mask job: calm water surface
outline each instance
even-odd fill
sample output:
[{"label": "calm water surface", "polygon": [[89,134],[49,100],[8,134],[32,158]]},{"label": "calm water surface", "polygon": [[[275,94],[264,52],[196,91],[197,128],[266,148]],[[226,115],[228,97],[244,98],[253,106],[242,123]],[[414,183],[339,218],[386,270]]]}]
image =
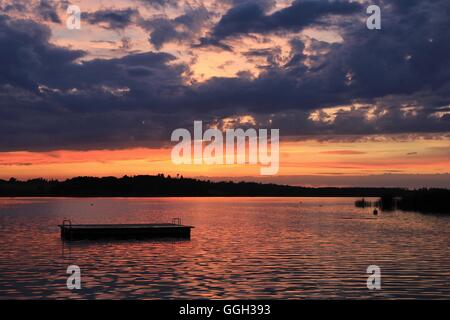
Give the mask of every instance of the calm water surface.
[{"label": "calm water surface", "polygon": [[[142,299],[175,298],[288,298],[292,299],[341,298],[450,298],[450,217],[404,212],[382,213],[377,217],[371,215],[371,209],[354,208],[354,198],[115,198],[58,198],[0,198],[0,299],[35,298],[119,298]],[[195,225],[190,241],[82,241],[68,244],[61,241],[57,226],[65,216],[75,223],[132,223],[165,222],[179,216],[185,224]],[[72,264],[80,266],[82,273],[82,290],[71,291],[66,288],[66,268]],[[382,273],[382,289],[377,291],[369,291],[366,286],[368,265],[379,265]]]}]

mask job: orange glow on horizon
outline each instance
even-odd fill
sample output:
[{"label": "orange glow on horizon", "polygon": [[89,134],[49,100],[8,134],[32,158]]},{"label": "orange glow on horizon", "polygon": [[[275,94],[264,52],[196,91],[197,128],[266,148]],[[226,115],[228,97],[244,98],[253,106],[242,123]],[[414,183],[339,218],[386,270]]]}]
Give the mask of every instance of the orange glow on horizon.
[{"label": "orange glow on horizon", "polygon": [[[392,173],[415,174],[427,174],[448,173],[450,166],[449,152],[450,144],[448,140],[429,140],[379,142],[329,142],[307,141],[292,142],[286,141],[280,143],[280,168],[278,176],[295,175],[363,175]],[[152,149],[148,148],[132,148],[134,149],[73,151],[63,150],[44,152],[35,152],[25,151],[0,153],[0,179],[12,178],[27,179],[39,177],[61,179],[76,176],[116,176],[165,173],[174,176],[178,174],[188,177],[202,176],[207,177],[237,177],[260,176],[260,165],[176,165],[171,162],[171,148]]]}]

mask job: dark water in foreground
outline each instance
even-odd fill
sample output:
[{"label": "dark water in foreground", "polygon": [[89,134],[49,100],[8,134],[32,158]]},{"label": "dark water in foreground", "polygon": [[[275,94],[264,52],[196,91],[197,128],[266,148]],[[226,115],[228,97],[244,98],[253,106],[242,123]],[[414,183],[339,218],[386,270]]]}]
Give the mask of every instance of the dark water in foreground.
[{"label": "dark water in foreground", "polygon": [[[293,298],[450,298],[450,217],[405,212],[383,213],[376,218],[370,214],[371,210],[353,207],[353,198],[150,198],[138,199],[116,198],[72,199],[30,198],[0,199],[0,298],[129,298],[133,299],[182,298]],[[166,222],[175,217],[182,217],[183,223],[195,226],[190,241],[164,241],[80,242],[62,245],[57,226],[65,216],[75,223],[127,223]],[[71,291],[66,288],[66,268],[72,264],[80,266],[82,274],[82,290]],[[369,291],[366,286],[368,265],[377,265],[381,268],[382,288],[377,291]]]}]

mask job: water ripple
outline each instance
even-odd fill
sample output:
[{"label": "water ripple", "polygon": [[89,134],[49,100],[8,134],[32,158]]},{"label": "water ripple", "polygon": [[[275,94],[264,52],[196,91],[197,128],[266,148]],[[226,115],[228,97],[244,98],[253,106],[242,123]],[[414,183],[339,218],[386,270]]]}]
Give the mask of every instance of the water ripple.
[{"label": "water ripple", "polygon": [[[0,299],[60,299],[64,298],[83,299],[227,298],[257,299],[262,298],[302,299],[345,298],[450,298],[449,217],[425,215],[403,212],[383,213],[374,219],[369,209],[354,208],[352,198],[181,198],[97,199],[67,198],[16,198],[1,200],[0,208]],[[108,241],[65,243],[61,242],[57,225],[65,216],[77,223],[134,223],[170,221],[174,217],[182,217],[183,223],[194,225],[191,241]],[[82,290],[69,291],[66,286],[66,267],[71,264],[79,265],[82,271]],[[382,290],[371,291],[366,288],[366,267],[375,264],[382,269]]]}]

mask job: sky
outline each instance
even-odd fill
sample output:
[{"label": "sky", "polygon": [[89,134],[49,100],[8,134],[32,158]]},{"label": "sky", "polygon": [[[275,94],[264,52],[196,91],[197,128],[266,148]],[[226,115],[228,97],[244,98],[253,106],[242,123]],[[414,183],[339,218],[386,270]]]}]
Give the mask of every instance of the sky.
[{"label": "sky", "polygon": [[[446,0],[425,1],[413,0],[172,0],[44,1],[0,0],[0,179],[29,179],[37,177],[62,179],[79,175],[116,176],[159,173],[216,179],[248,180],[314,186],[394,186],[417,187],[427,186],[450,187],[450,2]],[[276,176],[260,177],[258,165],[174,165],[171,160],[171,133],[178,128],[192,129],[195,120],[202,120],[205,128],[255,128],[280,129],[280,169]],[[367,7],[376,3],[381,9],[381,30],[370,30],[366,27]],[[67,29],[67,7],[71,4],[81,8],[81,29]]]}]

